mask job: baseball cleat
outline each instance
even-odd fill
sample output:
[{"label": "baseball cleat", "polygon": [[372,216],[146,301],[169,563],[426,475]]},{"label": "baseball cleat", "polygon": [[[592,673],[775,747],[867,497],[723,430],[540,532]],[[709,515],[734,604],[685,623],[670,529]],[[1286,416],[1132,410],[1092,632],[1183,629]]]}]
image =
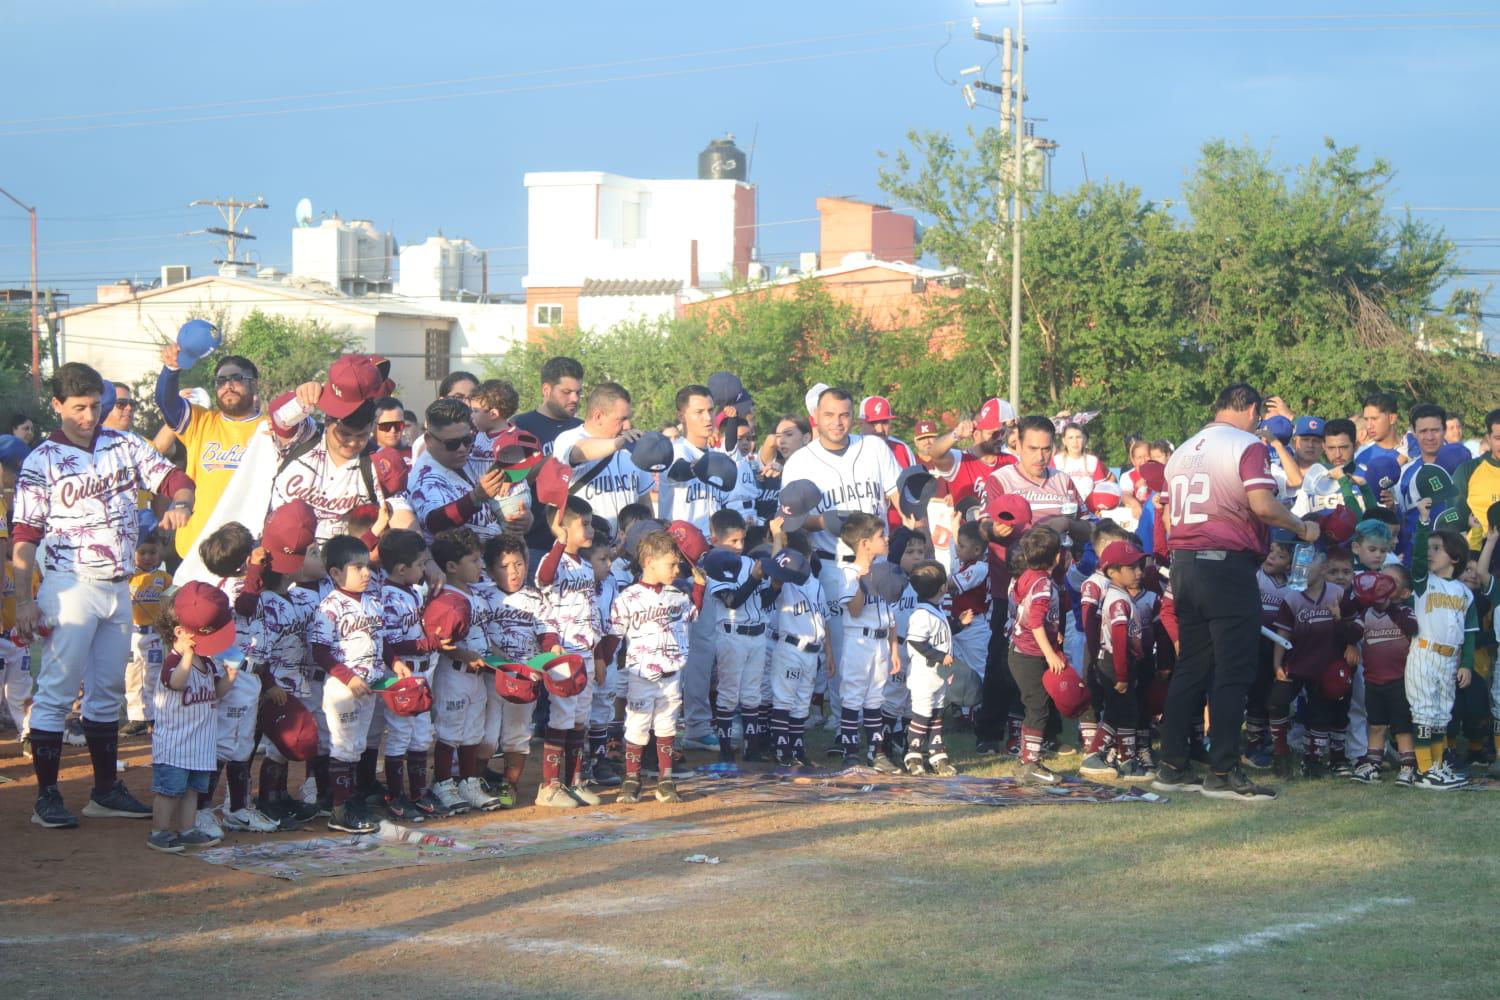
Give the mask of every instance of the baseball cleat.
[{"label": "baseball cleat", "polygon": [[641,781],[637,778],[627,778],[622,781],[616,803],[631,804],[638,803],[641,798]]},{"label": "baseball cleat", "polygon": [[358,809],[354,804],[354,800],[350,799],[335,807],[327,822],[327,829],[357,835],[369,834],[378,830],[378,824]]},{"label": "baseball cleat", "polygon": [[1275,777],[1282,778],[1291,778],[1293,767],[1290,751],[1273,753],[1272,762],[1272,772]]},{"label": "baseball cleat", "polygon": [[94,817],[149,818],[152,814],[152,809],[135,798],[122,782],[116,781],[109,791],[101,794],[96,791],[91,792],[89,801],[82,810],[84,816]]},{"label": "baseball cleat", "polygon": [[914,776],[923,776],[928,773],[924,760],[920,754],[908,754],[903,761],[904,768],[907,774]]},{"label": "baseball cleat", "polygon": [[177,854],[183,851],[184,847],[177,835],[169,831],[154,831],[148,837],[147,846],[153,850],[165,853]]},{"label": "baseball cleat", "polygon": [[384,807],[392,819],[400,822],[414,824],[425,822],[427,818],[427,814],[418,809],[415,803],[405,794],[395,799],[386,803]]},{"label": "baseball cleat", "polygon": [[946,754],[940,754],[934,757],[929,761],[929,765],[932,775],[942,777],[949,777],[957,775],[959,771],[950,763]]},{"label": "baseball cleat", "polygon": [[1212,773],[1203,780],[1200,790],[1205,797],[1217,799],[1240,801],[1265,801],[1274,800],[1277,796],[1276,790],[1268,787],[1256,785],[1248,779],[1237,765],[1228,774],[1222,775]]},{"label": "baseball cleat", "polygon": [[414,801],[418,811],[429,817],[444,817],[448,816],[448,810],[436,797],[430,788]]},{"label": "baseball cleat", "polygon": [[566,793],[571,796],[582,806],[596,806],[602,804],[602,799],[585,785],[580,784],[573,786],[563,786]]},{"label": "baseball cleat", "polygon": [[194,828],[199,831],[211,837],[222,838],[224,834],[224,830],[211,808],[207,809],[200,809],[196,812]]},{"label": "baseball cleat", "polygon": [[36,801],[31,821],[39,826],[52,829],[69,829],[78,827],[78,820],[65,806],[60,793],[56,786],[52,786],[42,792]]},{"label": "baseball cleat", "polygon": [[146,735],[150,726],[145,720],[136,720],[129,722],[120,728],[119,735],[123,737],[133,737]]},{"label": "baseball cleat", "polygon": [[1272,754],[1268,749],[1258,748],[1242,755],[1241,762],[1243,766],[1258,770],[1269,770],[1272,765]]},{"label": "baseball cleat", "polygon": [[477,777],[469,777],[458,783],[458,792],[466,803],[472,808],[479,811],[492,811],[500,808],[499,799],[485,791]]},{"label": "baseball cleat", "polygon": [[542,786],[539,790],[535,803],[538,807],[561,809],[569,809],[578,808],[580,804],[579,800],[570,795],[560,782],[553,782]]},{"label": "baseball cleat", "polygon": [[897,774],[902,770],[882,752],[875,752],[867,755],[865,761],[865,766],[873,769],[882,774]]},{"label": "baseball cleat", "polygon": [[975,754],[978,756],[997,756],[1001,754],[1001,748],[998,742],[991,741],[981,741],[975,745]]},{"label": "baseball cleat", "polygon": [[1350,778],[1353,774],[1353,767],[1344,759],[1329,762],[1328,771],[1330,776],[1342,778]]},{"label": "baseball cleat", "polygon": [[66,720],[64,731],[64,743],[69,746],[82,747],[87,745],[87,739],[80,722],[76,720]]},{"label": "baseball cleat", "polygon": [[1321,758],[1317,757],[1304,756],[1301,762],[1301,776],[1307,779],[1318,780],[1326,777],[1327,773],[1325,765]]},{"label": "baseball cleat", "polygon": [[212,847],[217,845],[221,842],[220,838],[211,836],[195,828],[177,836],[178,843],[183,847],[195,849]]},{"label": "baseball cleat", "polygon": [[1143,783],[1152,781],[1156,778],[1157,772],[1138,756],[1119,764],[1119,780],[1131,783]]},{"label": "baseball cleat", "polygon": [[451,778],[435,783],[427,793],[436,800],[449,815],[461,815],[469,811],[469,804],[459,791],[457,783]]},{"label": "baseball cleat", "polygon": [[684,801],[673,779],[669,777],[659,780],[654,792],[657,801],[665,803],[680,803]]},{"label": "baseball cleat", "polygon": [[240,832],[269,833],[279,832],[280,822],[265,815],[251,805],[238,810],[226,810],[223,815],[223,826],[225,830]]},{"label": "baseball cleat", "polygon": [[1378,765],[1368,761],[1361,761],[1353,770],[1349,777],[1353,780],[1361,783],[1370,784],[1381,783],[1381,773]]},{"label": "baseball cleat", "polygon": [[611,762],[603,758],[597,758],[592,766],[590,783],[602,787],[618,787],[624,779],[621,771]]}]

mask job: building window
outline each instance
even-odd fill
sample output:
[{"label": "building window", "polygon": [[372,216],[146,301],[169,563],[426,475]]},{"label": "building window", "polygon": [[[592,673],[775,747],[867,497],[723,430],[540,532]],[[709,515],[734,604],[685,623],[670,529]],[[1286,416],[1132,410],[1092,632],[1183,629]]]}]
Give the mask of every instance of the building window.
[{"label": "building window", "polygon": [[563,306],[554,304],[543,304],[535,307],[534,326],[561,326],[563,321]]},{"label": "building window", "polygon": [[450,330],[445,328],[427,328],[425,332],[425,378],[429,381],[440,381],[451,372]]}]

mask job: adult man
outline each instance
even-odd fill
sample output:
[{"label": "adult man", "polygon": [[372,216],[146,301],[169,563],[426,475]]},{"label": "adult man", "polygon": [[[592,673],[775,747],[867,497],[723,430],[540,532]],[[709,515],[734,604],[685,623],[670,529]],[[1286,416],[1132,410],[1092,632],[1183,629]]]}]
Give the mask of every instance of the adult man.
[{"label": "adult man", "polygon": [[1342,495],[1335,489],[1330,489],[1329,468],[1322,463],[1325,450],[1325,421],[1315,416],[1300,416],[1295,421],[1290,452],[1284,448],[1279,449],[1286,489],[1291,495],[1290,511],[1298,517],[1343,505]]},{"label": "adult man", "polygon": [[[974,495],[983,500],[983,483],[994,467],[972,454],[944,444],[953,440],[955,432],[939,436],[935,421],[917,421],[914,437],[914,441],[919,459],[940,483],[939,495],[948,497],[956,505]],[[992,437],[999,432],[990,432]]]},{"label": "adult man", "polygon": [[554,456],[574,466],[574,484],[587,480],[576,494],[589,504],[594,515],[602,518],[609,524],[612,534],[616,529],[618,513],[624,507],[649,496],[655,485],[653,476],[641,470],[632,462],[628,447],[640,435],[632,426],[633,407],[630,393],[616,382],[604,382],[595,386],[588,395],[585,423],[562,433],[554,440]]},{"label": "adult man", "polygon": [[[579,426],[582,422],[575,415],[579,406],[584,369],[579,362],[569,357],[560,356],[549,359],[542,367],[540,375],[540,401],[536,409],[516,415],[511,422],[516,426],[534,435],[541,445],[544,456],[551,456],[556,437],[564,431]],[[554,538],[545,518],[537,518],[527,536],[527,544],[533,567],[553,545]]]},{"label": "adult man", "polygon": [[1473,550],[1481,550],[1484,535],[1489,526],[1486,520],[1490,507],[1500,501],[1500,407],[1488,412],[1485,417],[1485,436],[1481,441],[1487,450],[1484,454],[1460,467],[1454,478],[1456,490],[1456,505],[1462,524],[1467,527],[1469,547]]},{"label": "adult man", "polygon": [[258,368],[248,359],[234,355],[221,355],[214,369],[213,390],[218,409],[208,410],[188,402],[179,393],[178,347],[172,343],[162,349],[163,367],[157,378],[154,398],[167,426],[177,435],[186,453],[186,474],[196,484],[197,500],[192,519],[175,535],[178,554],[185,555],[194,549],[205,524],[240,465],[251,438],[264,419],[258,401]]},{"label": "adult man", "polygon": [[375,402],[375,429],[370,448],[371,452],[384,448],[390,448],[406,455],[409,464],[411,461],[410,448],[405,442],[405,431],[406,427],[404,405],[398,398],[386,396]]},{"label": "adult man", "polygon": [[451,528],[466,527],[482,538],[491,537],[500,532],[504,522],[497,504],[490,502],[514,488],[526,493],[525,487],[508,482],[501,470],[488,466],[476,477],[467,463],[477,435],[470,422],[470,407],[463,401],[452,398],[438,398],[426,410],[426,448],[413,464],[409,479],[410,498],[422,530],[428,539]]},{"label": "adult man", "polygon": [[1363,456],[1368,449],[1377,448],[1392,452],[1397,458],[1398,462],[1404,465],[1410,460],[1409,441],[1398,432],[1398,407],[1394,396],[1383,392],[1375,392],[1365,398],[1362,413],[1362,419],[1365,425],[1366,440],[1356,453],[1356,458]]},{"label": "adult man", "polygon": [[[1317,524],[1296,519],[1277,499],[1266,446],[1251,433],[1260,423],[1262,396],[1246,383],[1235,383],[1222,390],[1215,403],[1215,419],[1173,452],[1165,471],[1169,499],[1168,546],[1172,554],[1171,583],[1180,629],[1180,652],[1171,678],[1162,725],[1161,761],[1154,787],[1166,791],[1201,790],[1205,796],[1245,801],[1274,798],[1275,791],[1250,783],[1239,766],[1240,734],[1247,695],[1258,668],[1260,605],[1256,573],[1267,549],[1267,527],[1280,527],[1311,543],[1320,536]],[[1213,773],[1201,779],[1189,769],[1189,736],[1208,689]]]},{"label": "adult man", "polygon": [[150,817],[151,809],[131,796],[116,774],[118,731],[132,618],[129,585],[138,533],[136,493],[143,489],[172,495],[162,526],[179,530],[187,521],[194,505],[194,485],[142,439],[99,427],[102,380],[95,370],[76,362],[59,366],[52,378],[53,407],[61,426],[26,457],[17,482],[12,562],[15,580],[33,580],[39,546],[42,553],[43,580],[34,600],[26,587],[16,594],[16,633],[28,643],[43,622],[55,623],[35,667],[30,735],[38,796],[32,821],[47,828],[75,827],[78,820],[66,809],[57,786],[65,720],[82,685],[82,724],[94,770],[94,787],[83,813],[88,816]]},{"label": "adult man", "polygon": [[882,396],[867,396],[860,402],[860,416],[864,435],[881,439],[890,447],[899,467],[904,468],[917,464],[916,456],[911,447],[890,435],[891,425],[893,418],[891,405],[888,399]]},{"label": "adult man", "polygon": [[[1442,407],[1431,403],[1421,403],[1411,410],[1411,427],[1417,442],[1418,455],[1412,456],[1402,470],[1402,475],[1394,492],[1397,508],[1403,514],[1396,551],[1404,559],[1408,556],[1419,518],[1417,507],[1422,499],[1417,486],[1420,471],[1424,465],[1437,465],[1437,454],[1444,444],[1444,434],[1447,413]],[[1430,515],[1434,520],[1451,505],[1449,501],[1439,500],[1434,502]]]}]

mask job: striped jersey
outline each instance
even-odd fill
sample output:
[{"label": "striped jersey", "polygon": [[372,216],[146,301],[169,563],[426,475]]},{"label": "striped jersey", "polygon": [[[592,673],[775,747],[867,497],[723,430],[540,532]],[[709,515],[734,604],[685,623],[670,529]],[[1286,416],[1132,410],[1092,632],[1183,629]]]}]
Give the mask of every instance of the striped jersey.
[{"label": "striped jersey", "polygon": [[153,763],[171,765],[189,770],[212,771],[217,767],[217,712],[216,683],[222,675],[211,658],[196,658],[197,662],[188,672],[187,683],[181,691],[169,687],[170,676],[182,661],[179,654],[172,652],[165,657],[159,682],[154,693],[154,721],[151,741]]}]

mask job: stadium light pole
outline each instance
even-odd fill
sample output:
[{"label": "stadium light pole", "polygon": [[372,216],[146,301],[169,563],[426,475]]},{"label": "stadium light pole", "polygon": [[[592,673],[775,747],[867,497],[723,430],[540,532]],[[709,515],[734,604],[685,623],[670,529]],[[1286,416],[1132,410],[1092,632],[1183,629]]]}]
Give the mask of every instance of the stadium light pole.
[{"label": "stadium light pole", "polygon": [[39,330],[38,303],[37,228],[37,215],[35,206],[29,206],[1,187],[0,193],[28,213],[30,228],[30,305],[31,375],[33,394],[39,396],[40,388]]}]

